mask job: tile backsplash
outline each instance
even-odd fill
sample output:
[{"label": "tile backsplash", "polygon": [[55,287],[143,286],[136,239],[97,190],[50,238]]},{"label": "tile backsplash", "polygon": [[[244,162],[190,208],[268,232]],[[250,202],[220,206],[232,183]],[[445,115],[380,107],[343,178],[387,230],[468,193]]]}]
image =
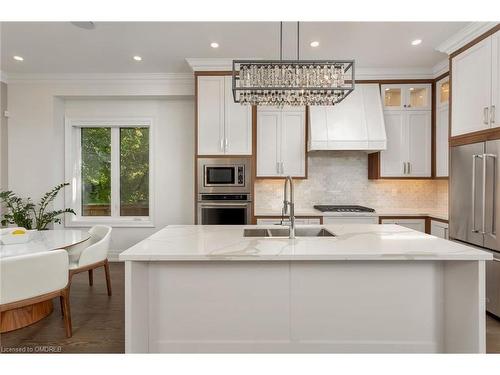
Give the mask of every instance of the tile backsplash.
[{"label": "tile backsplash", "polygon": [[[296,210],[309,209],[315,204],[357,204],[379,209],[405,208],[430,209],[447,211],[448,205],[448,180],[367,180],[367,154],[363,152],[347,151],[321,151],[309,153],[308,160],[308,180],[294,180]],[[256,213],[260,210],[280,210],[283,198],[283,180],[257,180],[255,187],[255,205]]]}]

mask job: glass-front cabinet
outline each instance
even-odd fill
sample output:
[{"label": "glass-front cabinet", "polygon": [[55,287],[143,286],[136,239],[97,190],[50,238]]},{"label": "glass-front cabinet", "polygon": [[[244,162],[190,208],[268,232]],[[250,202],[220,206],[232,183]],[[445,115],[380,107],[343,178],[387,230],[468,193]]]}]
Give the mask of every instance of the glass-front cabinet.
[{"label": "glass-front cabinet", "polygon": [[431,84],[390,84],[388,85],[381,85],[381,92],[383,100],[384,110],[431,110]]}]

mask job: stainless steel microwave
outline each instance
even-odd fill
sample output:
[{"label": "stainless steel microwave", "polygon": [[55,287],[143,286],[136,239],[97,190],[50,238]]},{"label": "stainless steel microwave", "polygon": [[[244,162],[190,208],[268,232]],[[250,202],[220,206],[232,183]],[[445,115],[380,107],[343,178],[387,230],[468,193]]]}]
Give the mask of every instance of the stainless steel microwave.
[{"label": "stainless steel microwave", "polygon": [[251,165],[250,158],[199,158],[197,166],[198,172],[198,193],[250,193],[251,189],[250,179],[251,173]]}]

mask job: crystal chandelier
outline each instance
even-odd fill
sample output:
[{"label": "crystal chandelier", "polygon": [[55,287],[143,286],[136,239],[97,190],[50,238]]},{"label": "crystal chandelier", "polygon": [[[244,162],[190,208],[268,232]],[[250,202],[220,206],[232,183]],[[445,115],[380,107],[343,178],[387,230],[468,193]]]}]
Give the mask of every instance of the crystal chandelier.
[{"label": "crystal chandelier", "polygon": [[354,60],[299,60],[299,25],[297,21],[297,60],[282,60],[282,23],[280,23],[280,60],[233,60],[232,79],[234,102],[246,105],[265,105],[278,106],[335,105],[341,101],[354,90]]}]

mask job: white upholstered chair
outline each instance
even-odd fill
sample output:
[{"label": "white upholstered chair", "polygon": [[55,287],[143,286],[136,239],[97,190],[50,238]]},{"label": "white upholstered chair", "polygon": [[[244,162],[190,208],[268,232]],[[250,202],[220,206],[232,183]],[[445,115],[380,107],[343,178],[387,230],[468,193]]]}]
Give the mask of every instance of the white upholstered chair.
[{"label": "white upholstered chair", "polygon": [[31,305],[58,297],[60,297],[66,333],[66,337],[72,337],[72,332],[69,293],[68,255],[65,249],[11,257],[0,259],[0,311],[3,312]]},{"label": "white upholstered chair", "polygon": [[75,274],[88,271],[89,277],[89,285],[93,286],[93,270],[99,267],[104,267],[105,272],[108,295],[112,296],[111,283],[107,255],[110,243],[111,227],[103,225],[96,225],[89,230],[91,238],[83,243],[67,249],[70,255],[69,272],[69,283]]}]

